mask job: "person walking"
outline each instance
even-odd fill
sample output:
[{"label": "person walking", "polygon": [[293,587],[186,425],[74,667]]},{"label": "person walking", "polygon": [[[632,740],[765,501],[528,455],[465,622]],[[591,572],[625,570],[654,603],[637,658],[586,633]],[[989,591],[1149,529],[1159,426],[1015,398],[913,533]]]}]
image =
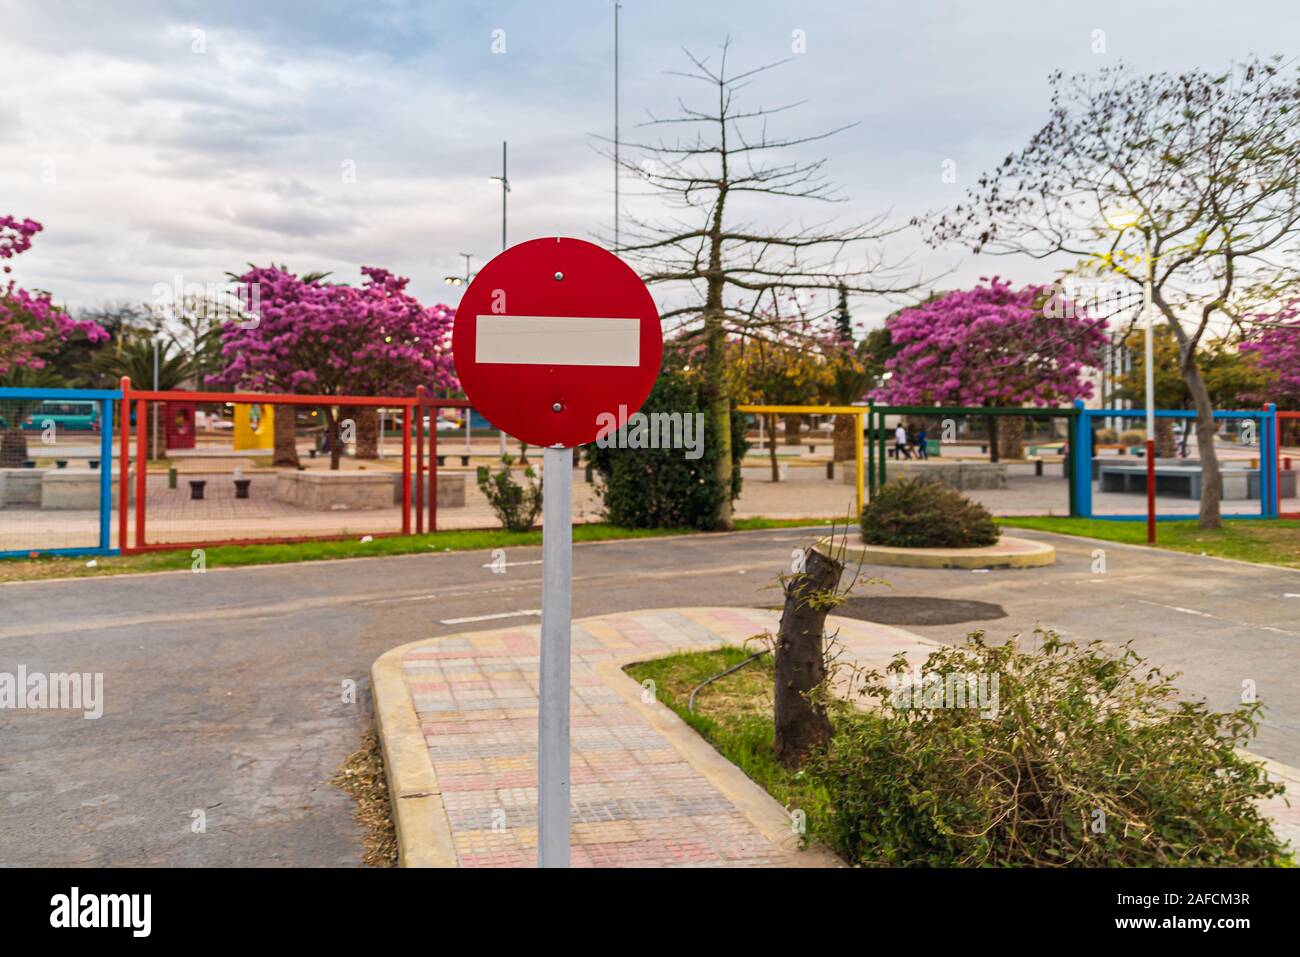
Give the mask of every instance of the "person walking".
[{"label": "person walking", "polygon": [[923,423],[918,429],[916,435],[916,439],[917,457],[922,460],[928,460],[928,455],[927,432]]},{"label": "person walking", "polygon": [[905,458],[911,459],[911,454],[908,442],[908,436],[904,425],[900,422],[895,431],[895,455],[896,459],[901,460]]}]

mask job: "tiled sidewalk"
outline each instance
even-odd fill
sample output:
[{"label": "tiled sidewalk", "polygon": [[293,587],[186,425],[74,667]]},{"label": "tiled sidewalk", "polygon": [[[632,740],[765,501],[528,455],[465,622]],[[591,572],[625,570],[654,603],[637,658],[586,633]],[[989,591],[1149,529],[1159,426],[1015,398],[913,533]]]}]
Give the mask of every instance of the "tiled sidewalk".
[{"label": "tiled sidewalk", "polygon": [[[800,850],[790,814],[621,671],[623,664],[685,650],[743,643],[747,637],[776,628],[777,613],[741,608],[685,608],[632,612],[576,621],[572,630],[571,778],[573,866],[834,866],[840,862],[822,849]],[[536,770],[538,625],[518,626],[417,642],[394,649],[375,663],[375,689],[405,862],[479,867],[535,865],[536,849]],[[890,626],[833,617],[844,659],[880,668],[900,650],[921,661],[935,643]],[[1283,837],[1300,840],[1300,802],[1289,809],[1278,799],[1266,807]],[[1270,764],[1295,795],[1300,789],[1300,772]]]},{"label": "tiled sidewalk", "polygon": [[[835,865],[836,859],[822,851],[802,851],[789,814],[702,741],[666,707],[641,698],[641,688],[621,671],[621,665],[682,650],[737,644],[776,625],[776,614],[752,609],[704,608],[633,612],[574,622],[572,633],[572,749],[573,865],[578,866],[768,866]],[[459,866],[532,866],[535,862],[538,626],[523,626],[438,639],[399,648],[405,687],[413,699]],[[886,662],[896,651],[918,649],[917,639],[886,626],[846,620],[843,638],[858,656]]]}]

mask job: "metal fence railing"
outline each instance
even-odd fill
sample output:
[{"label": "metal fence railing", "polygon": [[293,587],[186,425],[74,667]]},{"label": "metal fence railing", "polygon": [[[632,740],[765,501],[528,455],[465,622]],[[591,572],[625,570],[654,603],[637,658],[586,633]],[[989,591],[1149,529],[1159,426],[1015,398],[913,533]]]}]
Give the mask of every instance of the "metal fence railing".
[{"label": "metal fence railing", "polygon": [[[997,515],[1079,515],[1073,454],[1078,438],[1079,408],[928,406],[872,406],[868,416],[866,453],[868,484],[872,494],[893,477],[928,476],[958,489]],[[1015,445],[1014,452],[1003,456],[996,453],[1004,445]]]},{"label": "metal fence railing", "polygon": [[129,410],[125,429],[117,435],[119,500],[125,495],[129,506],[118,510],[117,532],[124,553],[228,544],[276,543],[409,534],[438,529],[437,506],[464,507],[466,478],[463,474],[438,475],[437,433],[443,424],[441,410],[469,410],[466,401],[426,397],[421,388],[414,397],[310,395],[135,390],[125,378],[122,384],[123,403]]},{"label": "metal fence railing", "polygon": [[[1145,409],[1081,409],[1080,435],[1089,441],[1090,454],[1078,456],[1075,464],[1078,513],[1083,517],[1123,520],[1146,519],[1147,467],[1144,450],[1123,438],[1130,431],[1144,430]],[[1278,518],[1278,485],[1285,477],[1279,470],[1277,413],[1271,405],[1261,410],[1224,410],[1213,413],[1218,426],[1215,443],[1223,519]],[[1173,442],[1172,454],[1157,452],[1153,472],[1155,476],[1155,515],[1158,520],[1192,519],[1198,515],[1204,471],[1196,442],[1194,410],[1155,410],[1158,437],[1163,430]],[[1135,422],[1135,428],[1119,432],[1119,441],[1098,441],[1104,431],[1097,421]],[[1294,493],[1294,477],[1286,481],[1292,497]]]},{"label": "metal fence railing", "polygon": [[112,437],[119,396],[117,391],[34,388],[0,388],[0,557],[110,554],[115,550],[111,512],[114,500]]}]

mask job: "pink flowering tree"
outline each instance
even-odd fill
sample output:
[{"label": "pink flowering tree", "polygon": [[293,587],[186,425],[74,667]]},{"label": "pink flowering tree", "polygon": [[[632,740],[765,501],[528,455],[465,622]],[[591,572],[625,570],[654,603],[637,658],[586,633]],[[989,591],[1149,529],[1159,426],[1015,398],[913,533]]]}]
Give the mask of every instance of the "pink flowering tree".
[{"label": "pink flowering tree", "polygon": [[4,260],[2,270],[4,278],[0,282],[0,379],[7,379],[17,370],[39,371],[45,368],[47,357],[58,350],[61,344],[76,336],[84,336],[95,343],[107,340],[109,334],[94,322],[75,320],[53,305],[50,295],[44,292],[31,292],[18,286],[11,276],[13,268],[9,261],[30,248],[34,235],[43,229],[42,224],[30,219],[19,220],[10,215],[0,216],[0,260]]},{"label": "pink flowering tree", "polygon": [[[363,267],[364,283],[358,287],[329,283],[315,277],[299,277],[281,267],[255,268],[237,278],[249,288],[257,287],[258,320],[229,325],[222,331],[222,352],[229,365],[214,383],[253,390],[328,395],[411,395],[420,384],[434,391],[458,388],[450,352],[450,334],[455,312],[446,305],[424,306],[406,291],[408,280],[380,268]],[[323,407],[331,454],[331,469],[338,469],[341,454],[340,421],[352,415],[356,417],[358,456],[373,456],[378,419],[373,410]],[[290,430],[289,449],[276,451],[276,464],[297,463]],[[280,407],[275,422],[293,423],[294,407]]]},{"label": "pink flowering tree", "polygon": [[1240,351],[1254,355],[1258,369],[1272,380],[1267,395],[1243,397],[1245,401],[1274,401],[1281,408],[1293,410],[1300,409],[1300,300],[1291,300],[1275,313],[1255,316],[1260,323],[1253,334],[1240,347]]},{"label": "pink flowering tree", "polygon": [[[74,320],[54,305],[48,292],[31,292],[19,286],[13,277],[11,260],[31,247],[33,237],[44,228],[34,220],[0,215],[0,258],[4,278],[0,280],[0,385],[19,386],[54,386],[60,384],[46,367],[48,359],[68,340],[82,336],[94,343],[107,340],[109,334],[94,322]],[[27,458],[26,436],[21,427],[22,422],[39,403],[35,401],[7,400],[3,410],[4,429],[0,444],[0,467],[20,466]]]},{"label": "pink flowering tree", "polygon": [[[892,405],[950,405],[994,407],[1061,406],[1092,395],[1093,384],[1083,377],[1086,370],[1099,366],[1106,339],[1104,322],[1088,318],[1060,295],[1059,287],[1033,284],[1017,289],[995,277],[986,284],[940,296],[895,314],[886,324],[896,354],[885,363],[886,379],[871,395],[877,402]],[[989,417],[991,456],[1020,457],[1024,420],[1008,417],[999,443],[997,417]]]},{"label": "pink flowering tree", "polygon": [[[1264,390],[1242,394],[1239,398],[1244,403],[1275,402],[1280,409],[1300,411],[1300,299],[1292,299],[1274,313],[1254,316],[1258,323],[1253,332],[1240,346],[1240,351],[1253,357],[1257,369],[1268,384]],[[1295,442],[1298,430],[1296,419],[1281,420],[1283,444]]]}]

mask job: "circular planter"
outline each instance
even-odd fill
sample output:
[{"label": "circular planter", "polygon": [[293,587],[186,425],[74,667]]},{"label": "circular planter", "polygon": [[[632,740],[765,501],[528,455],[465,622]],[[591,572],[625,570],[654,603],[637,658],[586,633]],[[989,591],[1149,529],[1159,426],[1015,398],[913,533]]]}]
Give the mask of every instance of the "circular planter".
[{"label": "circular planter", "polygon": [[[995,545],[970,548],[905,548],[849,542],[844,548],[844,562],[923,568],[976,569],[1026,568],[1055,564],[1055,548],[1045,543],[1003,535]],[[826,539],[818,547],[825,551]]]}]

